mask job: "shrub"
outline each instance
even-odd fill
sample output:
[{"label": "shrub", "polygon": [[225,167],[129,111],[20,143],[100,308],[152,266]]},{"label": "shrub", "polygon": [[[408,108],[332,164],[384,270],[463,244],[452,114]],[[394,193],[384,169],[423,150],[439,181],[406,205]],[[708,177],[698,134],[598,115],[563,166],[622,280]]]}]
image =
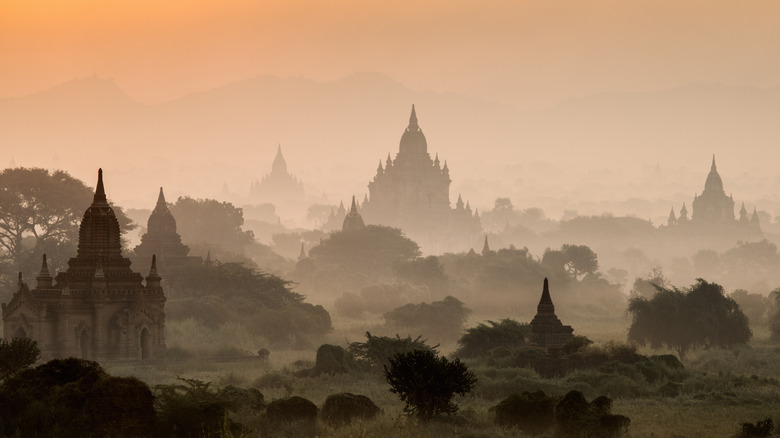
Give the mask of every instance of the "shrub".
[{"label": "shrub", "polygon": [[771,436],[774,428],[773,421],[771,418],[767,418],[759,421],[755,424],[751,423],[743,423],[741,433],[738,438],[761,438]]},{"label": "shrub", "polygon": [[387,325],[396,328],[404,328],[431,336],[441,340],[455,340],[462,331],[467,316],[471,311],[465,307],[463,302],[451,296],[447,296],[443,300],[426,303],[415,304],[409,303],[384,314]]},{"label": "shrub", "polygon": [[294,396],[286,399],[278,399],[269,403],[266,410],[266,418],[273,423],[293,422],[300,421],[314,423],[317,417],[318,409],[314,403],[302,397]]},{"label": "shrub", "polygon": [[342,347],[328,344],[323,344],[317,349],[315,366],[311,374],[315,376],[322,374],[328,374],[332,375],[352,372],[356,370],[357,366],[354,356]]},{"label": "shrub", "polygon": [[556,402],[554,398],[549,397],[542,391],[524,392],[521,395],[516,393],[501,401],[498,405],[494,407],[495,417],[495,423],[502,426],[516,427],[526,433],[533,435],[544,433],[554,425],[555,421],[554,411]]},{"label": "shrub", "polygon": [[454,394],[464,395],[472,389],[477,380],[473,373],[469,372],[466,366],[457,359],[451,362],[443,357],[438,357],[435,352],[428,350],[416,350],[411,352],[397,355],[391,359],[389,365],[384,367],[385,376],[391,387],[390,391],[397,394],[406,404],[404,411],[425,420],[444,414],[451,414],[457,412],[458,408],[451,400]]},{"label": "shrub", "polygon": [[485,355],[492,350],[499,348],[515,349],[526,345],[531,334],[530,324],[522,323],[507,318],[498,322],[488,321],[486,323],[481,323],[474,327],[467,329],[465,334],[458,341],[459,346],[454,356],[464,358],[473,358]]},{"label": "shrub", "polygon": [[561,348],[562,352],[565,354],[571,354],[580,351],[594,342],[584,336],[573,336],[567,340]]},{"label": "shrub", "polygon": [[40,359],[40,349],[35,340],[24,337],[15,337],[10,342],[0,338],[0,382],[20,371],[32,365]]},{"label": "shrub", "polygon": [[321,412],[321,416],[324,420],[337,427],[346,424],[350,424],[354,418],[368,419],[375,417],[381,411],[372,400],[365,396],[348,393],[331,394],[326,399]]},{"label": "shrub", "polygon": [[[177,378],[182,384],[157,385],[155,389],[156,397],[155,403],[159,414],[160,426],[160,432],[168,436],[184,436],[215,437],[220,435],[224,425],[227,413],[232,404],[232,400],[224,397],[210,389],[210,383],[194,379]],[[226,391],[225,395],[230,395],[230,391]]]},{"label": "shrub", "polygon": [[589,404],[580,391],[569,391],[558,403],[555,408],[556,436],[565,437],[618,437],[626,434],[630,420],[627,416],[611,414],[612,400],[604,396],[599,396]]},{"label": "shrub", "polygon": [[115,377],[109,375],[95,362],[71,358],[63,360],[54,360],[33,369],[25,369],[8,378],[0,388],[0,435],[49,436],[54,430],[59,437],[82,437],[87,430],[95,437],[116,436],[120,437],[149,436],[156,421],[152,393],[144,383],[133,377]]},{"label": "shrub", "polygon": [[388,337],[372,336],[370,332],[366,332],[366,342],[354,342],[349,344],[348,351],[354,355],[357,359],[367,362],[369,366],[384,366],[388,365],[391,358],[399,354],[407,353],[417,350],[431,351],[436,354],[438,345],[432,346],[427,345],[425,340],[421,340],[421,335],[414,339],[409,336],[402,338],[398,335],[394,338]]}]

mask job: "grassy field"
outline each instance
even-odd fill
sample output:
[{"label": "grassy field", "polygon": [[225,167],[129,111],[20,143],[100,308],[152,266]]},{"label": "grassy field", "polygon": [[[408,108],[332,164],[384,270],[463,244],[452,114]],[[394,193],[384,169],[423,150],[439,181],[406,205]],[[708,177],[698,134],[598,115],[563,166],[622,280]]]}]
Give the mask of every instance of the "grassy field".
[{"label": "grassy field", "polygon": [[[496,368],[480,363],[468,363],[479,379],[475,389],[465,397],[455,397],[461,411],[454,421],[419,424],[403,415],[403,404],[390,390],[380,373],[370,372],[313,377],[295,377],[294,371],[314,365],[314,352],[289,351],[273,353],[268,363],[251,362],[219,363],[195,358],[141,366],[116,364],[107,366],[107,370],[114,375],[133,375],[152,385],[175,382],[177,376],[211,382],[216,387],[231,385],[259,389],[267,401],[294,395],[305,397],[321,407],[328,395],[341,392],[367,395],[384,411],[378,418],[338,429],[319,423],[317,433],[321,437],[517,437],[525,436],[517,430],[502,429],[494,425],[491,409],[510,392],[542,389],[549,395],[560,396],[572,389],[581,390],[589,400],[604,393],[614,399],[613,412],[630,417],[629,437],[727,437],[738,433],[742,422],[754,422],[769,417],[776,417],[780,409],[780,383],[775,379],[780,373],[780,347],[758,344],[735,349],[692,352],[686,364],[688,375],[681,384],[681,394],[676,397],[664,397],[656,391],[662,382],[651,384],[617,374],[591,372],[579,373],[556,379],[542,379],[532,370],[520,368]],[[296,436],[296,429],[280,430],[273,436]],[[245,436],[262,436],[250,432]]]}]

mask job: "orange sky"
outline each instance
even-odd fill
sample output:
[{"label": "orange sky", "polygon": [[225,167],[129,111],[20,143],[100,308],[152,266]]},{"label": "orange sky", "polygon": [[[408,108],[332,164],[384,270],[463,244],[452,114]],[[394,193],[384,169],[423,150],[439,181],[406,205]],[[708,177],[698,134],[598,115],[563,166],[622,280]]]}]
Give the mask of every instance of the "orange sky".
[{"label": "orange sky", "polygon": [[780,85],[780,1],[754,0],[747,2],[702,0],[486,1],[410,1],[380,2],[360,0],[236,1],[191,0],[89,1],[24,0],[0,2],[0,97],[24,95],[95,72],[102,77],[112,77],[131,96],[143,102],[158,102],[256,75],[302,76],[320,80],[335,79],[361,70],[382,72],[415,89],[458,92],[524,107],[543,107],[564,99],[604,91],[645,91],[694,82],[717,82],[768,87]]}]

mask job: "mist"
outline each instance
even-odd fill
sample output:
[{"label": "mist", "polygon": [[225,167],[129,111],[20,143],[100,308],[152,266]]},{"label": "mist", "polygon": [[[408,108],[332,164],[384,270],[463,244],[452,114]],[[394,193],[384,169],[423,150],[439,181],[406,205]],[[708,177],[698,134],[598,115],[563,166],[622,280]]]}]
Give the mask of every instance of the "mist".
[{"label": "mist", "polygon": [[[126,429],[128,434],[174,434],[184,422],[202,423],[201,435],[242,432],[246,436],[274,436],[290,426],[302,436],[339,436],[336,416],[358,417],[375,436],[402,430],[410,436],[451,436],[460,424],[476,436],[565,433],[568,424],[557,415],[578,403],[591,415],[582,424],[612,424],[614,429],[589,429],[592,436],[704,435],[763,436],[777,409],[777,343],[780,337],[780,175],[777,171],[780,105],[780,4],[769,0],[740,4],[722,1],[469,2],[416,1],[382,5],[355,1],[101,2],[82,0],[58,4],[35,1],[0,4],[0,195],[0,297],[4,303],[3,354],[24,347],[29,360],[21,369],[0,369],[0,399],[17,378],[37,382],[35,365],[70,356],[96,361],[101,379],[138,377],[138,405],[148,391],[161,401],[144,411],[155,430]],[[392,382],[390,369],[400,373],[403,360],[433,360],[449,372],[462,372],[464,393],[424,415]],[[27,300],[98,295],[115,289],[156,299],[153,311],[145,301],[86,317],[61,314],[53,301],[25,308]],[[216,418],[200,411],[178,419],[173,414],[199,392],[223,409]],[[111,426],[73,414],[50,420],[76,430],[110,430]],[[100,211],[113,218],[105,232],[83,231]],[[357,405],[337,414],[325,408],[332,395]],[[106,234],[105,249],[84,242]],[[72,362],[74,376],[93,365]],[[37,350],[14,339],[35,339]],[[544,412],[529,420],[521,412]]]}]

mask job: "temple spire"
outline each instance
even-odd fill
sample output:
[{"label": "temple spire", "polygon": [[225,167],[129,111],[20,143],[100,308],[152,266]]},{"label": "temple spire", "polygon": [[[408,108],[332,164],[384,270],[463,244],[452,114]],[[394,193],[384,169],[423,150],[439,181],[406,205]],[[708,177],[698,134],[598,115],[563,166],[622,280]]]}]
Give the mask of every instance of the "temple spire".
[{"label": "temple spire", "polygon": [[107,201],[103,182],[102,169],[101,167],[98,172],[98,179],[94,196],[93,203],[106,203]]},{"label": "temple spire", "polygon": [[356,200],[354,194],[352,197],[352,202],[350,210],[350,214],[356,214],[357,212]]},{"label": "temple spire", "polygon": [[40,272],[37,278],[37,289],[48,289],[52,288],[53,284],[53,279],[48,268],[47,259],[45,252],[42,257],[42,263]]},{"label": "temple spire", "polygon": [[300,252],[298,258],[298,260],[302,260],[302,259],[306,258],[306,256],[304,242],[301,242],[301,247]]},{"label": "temple spire", "polygon": [[365,229],[365,224],[361,216],[357,210],[356,200],[353,194],[351,207],[349,213],[345,216],[342,227],[342,231],[348,232]]},{"label": "temple spire", "polygon": [[715,155],[713,154],[712,162],[711,167],[711,171],[716,172],[717,172],[715,159]]},{"label": "temple spire", "polygon": [[554,306],[550,295],[548,281],[547,277],[544,278],[543,290],[538,307],[538,313],[554,313]]},{"label": "temple spire", "polygon": [[488,241],[488,237],[489,236],[485,235],[484,243],[482,251],[482,255],[485,256],[489,254],[491,252]]},{"label": "temple spire", "polygon": [[151,266],[149,274],[146,278],[146,288],[159,288],[161,279],[160,275],[158,273],[156,259],[156,254],[152,254],[152,259]]},{"label": "temple spire", "polygon": [[163,187],[160,187],[160,190],[157,202],[157,206],[167,206],[163,191]]},{"label": "temple spire", "polygon": [[411,131],[415,131],[419,130],[419,127],[417,118],[414,104],[413,103],[411,113],[409,121],[409,125],[408,129]]},{"label": "temple spire", "polygon": [[287,166],[286,161],[283,156],[280,143],[278,146],[277,153],[274,160],[272,164],[272,173],[283,173],[281,174],[287,173]]},{"label": "temple spire", "polygon": [[153,254],[152,257],[151,267],[150,270],[149,277],[158,277],[159,275],[157,270],[156,255],[157,254]]}]

